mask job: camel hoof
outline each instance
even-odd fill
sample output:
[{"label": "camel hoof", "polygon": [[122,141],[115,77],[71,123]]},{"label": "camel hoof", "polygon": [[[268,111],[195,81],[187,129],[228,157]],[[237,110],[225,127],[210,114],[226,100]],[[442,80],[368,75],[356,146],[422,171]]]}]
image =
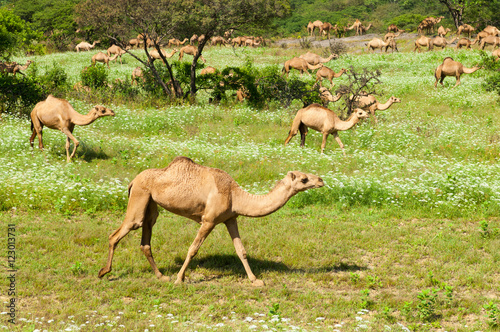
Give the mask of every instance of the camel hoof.
[{"label": "camel hoof", "polygon": [[98,276],[100,278],[101,278],[105,275],[111,271],[108,271],[104,268],[103,268],[99,271]]},{"label": "camel hoof", "polygon": [[174,283],[174,284],[178,285],[182,285],[184,283],[183,280],[182,280],[178,278]]},{"label": "camel hoof", "polygon": [[261,287],[265,286],[265,283],[261,280],[257,279],[253,281],[252,284],[253,287]]},{"label": "camel hoof", "polygon": [[163,275],[159,276],[161,277],[158,277],[159,280],[165,282],[169,282],[171,278],[167,276]]}]

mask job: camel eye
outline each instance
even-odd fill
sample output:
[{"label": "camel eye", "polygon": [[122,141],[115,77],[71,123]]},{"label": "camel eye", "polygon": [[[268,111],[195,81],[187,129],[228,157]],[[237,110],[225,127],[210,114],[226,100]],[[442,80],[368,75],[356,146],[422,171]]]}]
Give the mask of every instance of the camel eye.
[{"label": "camel eye", "polygon": [[309,179],[307,178],[305,178],[300,181],[305,184],[306,183],[307,183]]},{"label": "camel eye", "polygon": [[104,114],[105,112],[104,108],[101,112],[102,113]]}]

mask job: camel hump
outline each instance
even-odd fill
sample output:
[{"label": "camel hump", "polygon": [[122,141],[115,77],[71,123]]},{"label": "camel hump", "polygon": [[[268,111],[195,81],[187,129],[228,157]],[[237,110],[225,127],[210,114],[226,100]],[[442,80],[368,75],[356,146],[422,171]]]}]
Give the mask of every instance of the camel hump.
[{"label": "camel hump", "polygon": [[196,164],[193,160],[187,157],[183,156],[178,156],[174,158],[174,160],[169,164],[171,165],[175,163],[185,163]]},{"label": "camel hump", "polygon": [[447,57],[442,60],[444,61],[448,59],[452,60],[453,61],[454,61],[452,57]]}]

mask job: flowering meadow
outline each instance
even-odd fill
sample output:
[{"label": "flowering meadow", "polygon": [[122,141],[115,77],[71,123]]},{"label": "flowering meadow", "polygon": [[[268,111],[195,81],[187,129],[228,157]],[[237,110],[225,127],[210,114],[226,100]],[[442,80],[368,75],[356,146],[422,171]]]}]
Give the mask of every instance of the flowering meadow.
[{"label": "flowering meadow", "polygon": [[[369,118],[339,135],[347,151],[344,157],[336,141],[329,136],[324,154],[320,153],[322,134],[310,129],[303,149],[297,134],[287,146],[283,144],[295,114],[302,105],[298,100],[288,108],[278,105],[256,110],[245,103],[210,104],[206,92],[200,92],[197,102],[153,107],[124,104],[105,105],[117,114],[74,129],[80,144],[73,162],[66,163],[65,134],[44,127],[44,151],[30,147],[30,120],[13,114],[2,114],[0,125],[0,219],[17,224],[19,296],[18,319],[15,328],[1,320],[0,330],[95,331],[292,331],[382,331],[425,331],[434,330],[485,331],[498,325],[500,317],[499,221],[500,205],[500,96],[484,89],[485,70],[462,75],[460,86],[453,88],[455,77],[445,78],[445,87],[434,88],[434,70],[447,55],[471,68],[482,60],[479,51],[447,49],[440,52],[373,54],[351,52],[325,64],[337,72],[342,68],[381,70],[378,100],[383,103],[393,95],[402,100],[385,111],[377,111],[377,126]],[[215,229],[188,269],[186,286],[179,287],[156,280],[139,247],[141,230],[131,233],[118,246],[111,278],[97,279],[97,272],[105,262],[108,235],[120,225],[127,207],[127,185],[141,170],[166,167],[173,158],[183,155],[198,163],[227,171],[248,193],[265,194],[289,171],[297,170],[321,176],[326,186],[295,195],[278,213],[259,219],[240,218],[240,231],[255,274],[266,282],[264,289],[252,289],[223,225]],[[159,267],[166,275],[176,276],[199,226],[186,219],[162,211],[154,230],[153,245]],[[213,47],[203,52],[208,64],[217,68],[242,65],[251,58],[257,68],[272,65],[281,66],[286,59],[304,52],[300,49],[267,48],[239,49]],[[91,53],[65,53],[31,57],[40,71],[48,70],[55,62],[63,67],[73,84],[80,80],[79,72],[90,63]],[[109,80],[128,78],[138,63],[131,56],[123,55],[124,64],[110,63]],[[86,114],[93,105],[70,97],[69,101],[78,112]],[[344,105],[340,102],[328,105],[334,112]],[[335,79],[337,85],[347,82],[345,75]],[[301,79],[315,80],[306,74]]]}]

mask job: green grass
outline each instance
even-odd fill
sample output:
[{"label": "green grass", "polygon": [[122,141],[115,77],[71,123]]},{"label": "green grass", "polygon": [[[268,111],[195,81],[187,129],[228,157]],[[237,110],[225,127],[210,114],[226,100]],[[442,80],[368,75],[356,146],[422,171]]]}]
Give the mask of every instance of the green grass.
[{"label": "green grass", "polygon": [[[117,116],[100,119],[90,125],[75,128],[75,134],[81,143],[73,163],[65,163],[64,134],[50,129],[44,129],[45,152],[29,148],[30,122],[4,113],[0,126],[0,218],[2,225],[16,223],[17,259],[17,326],[8,325],[4,314],[0,325],[16,331],[77,329],[90,330],[209,331],[291,329],[352,331],[356,328],[377,331],[385,329],[426,331],[433,330],[485,331],[493,328],[499,305],[500,186],[498,159],[500,152],[498,129],[500,123],[498,95],[483,90],[485,71],[462,76],[462,84],[453,90],[454,78],[446,78],[446,87],[434,89],[433,69],[448,55],[470,67],[481,60],[478,52],[446,50],[438,52],[346,55],[326,65],[336,70],[350,67],[382,70],[382,102],[393,94],[403,101],[377,113],[378,127],[367,121],[340,135],[348,155],[344,158],[336,142],[329,137],[324,155],[320,154],[321,134],[310,130],[304,149],[299,148],[300,137],[295,137],[286,148],[282,146],[299,103],[287,109],[278,106],[255,110],[245,105],[209,105],[206,92],[200,94],[198,104],[154,107],[142,107],[136,103],[111,105]],[[244,189],[259,195],[266,192],[291,169],[317,174],[327,182],[325,187],[296,195],[278,212],[260,219],[240,218],[240,231],[254,273],[267,284],[258,290],[251,286],[224,227],[220,225],[207,239],[187,271],[185,286],[157,281],[139,247],[141,230],[131,233],[118,244],[112,273],[101,280],[96,277],[107,256],[107,237],[123,220],[127,202],[127,185],[142,169],[164,167],[177,155],[187,156],[201,164],[226,170]],[[199,226],[184,218],[161,211],[151,244],[161,272],[175,278]],[[246,57],[253,58],[257,67],[281,63],[302,49],[227,49],[214,47],[204,52],[208,64],[219,68],[244,64]],[[55,61],[64,66],[73,84],[80,80],[79,74],[93,53],[65,53],[34,58],[41,70]],[[124,64],[111,63],[110,79],[125,78],[137,64],[130,56],[124,56]],[[76,99],[69,100],[78,112],[86,113],[92,105]],[[6,301],[7,279],[2,277],[0,300]],[[346,76],[336,79],[337,85],[346,81]]]}]

